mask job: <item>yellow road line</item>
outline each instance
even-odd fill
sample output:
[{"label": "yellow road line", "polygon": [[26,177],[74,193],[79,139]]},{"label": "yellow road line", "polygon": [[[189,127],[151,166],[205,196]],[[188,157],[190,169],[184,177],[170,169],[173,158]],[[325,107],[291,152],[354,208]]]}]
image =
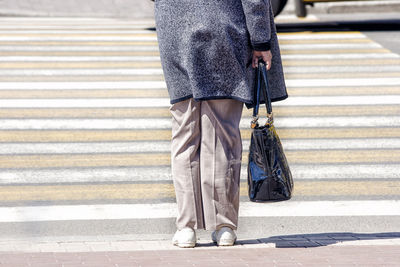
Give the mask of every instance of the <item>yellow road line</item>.
[{"label": "yellow road line", "polygon": [[[10,33],[5,34],[5,36],[20,37],[82,37],[82,38],[94,36],[97,37],[109,37],[107,36],[116,37],[155,37],[157,36],[156,32],[142,33],[100,33],[96,32],[88,33],[65,33],[61,32],[51,33],[16,33],[10,31]],[[278,36],[301,35],[306,34],[310,36],[317,35],[341,35],[360,34],[360,38],[362,35],[357,31],[351,31],[339,32],[341,31],[333,32],[335,31],[329,32],[320,32],[305,31],[301,32],[294,32],[278,33]]]},{"label": "yellow road line", "polygon": [[91,37],[157,37],[156,33],[128,33],[124,34],[118,33],[79,33],[81,34],[73,33],[20,33],[14,33],[10,32],[2,36],[17,37],[42,37],[46,38],[63,37],[80,37],[84,38]]},{"label": "yellow road line", "polygon": [[81,89],[83,90],[0,90],[0,98],[64,98],[137,98],[144,97],[148,98],[155,97],[168,97],[168,93],[167,89],[114,89],[110,90],[106,89],[101,89],[87,90]]},{"label": "yellow road line", "polygon": [[0,50],[0,56],[99,56],[103,57],[108,56],[159,56],[159,52],[157,51],[100,51],[9,51],[5,52]]},{"label": "yellow road line", "polygon": [[400,72],[387,72],[371,73],[363,72],[355,73],[349,72],[347,73],[293,73],[285,74],[285,78],[290,79],[311,79],[332,78],[379,78],[396,77],[400,77]]},{"label": "yellow road line", "polygon": [[[23,44],[25,46],[77,46],[75,45],[84,46],[141,46],[145,45],[152,46],[157,46],[160,44],[156,41],[107,41],[104,40],[100,41],[0,41],[0,45],[19,45]],[[351,39],[314,39],[292,40],[279,40],[279,44],[283,45],[290,44],[320,44],[343,43],[375,43],[371,40],[366,38],[355,38]]]},{"label": "yellow road line", "polygon": [[[81,89],[79,90],[0,90],[0,98],[20,99],[39,98],[143,98],[141,97],[148,98],[168,98],[168,93],[167,89],[96,89],[89,90]],[[387,95],[400,94],[400,87],[382,86],[375,87],[347,87],[301,88],[289,87],[288,92],[290,96],[312,96],[355,95]],[[359,106],[360,112],[365,108],[370,108],[375,109],[379,107],[369,107]],[[338,108],[326,107],[318,107],[318,109],[328,108],[333,111]],[[296,110],[300,109],[304,109],[304,107],[296,107]],[[73,77],[68,77],[69,81],[73,80]],[[292,107],[285,107],[285,109],[289,109]],[[86,81],[89,79],[82,78],[82,79]],[[28,79],[32,82],[32,77]],[[43,81],[42,79],[38,78],[37,80]],[[2,110],[0,108],[0,114],[2,114]],[[386,109],[387,105],[382,107]],[[279,110],[280,106],[275,108]],[[65,77],[61,78],[65,81]],[[340,113],[345,115],[347,113]],[[23,78],[17,78],[20,80]]]},{"label": "yellow road line", "polygon": [[161,68],[161,62],[157,61],[150,61],[148,62],[11,62],[0,62],[0,69],[30,69],[53,68],[75,68],[79,69],[86,68],[147,68]]},{"label": "yellow road line", "polygon": [[34,76],[17,76],[19,75],[11,76],[0,76],[0,82],[62,82],[81,81],[85,82],[92,81],[100,82],[109,81],[163,81],[165,77],[161,74],[159,75],[99,75],[93,75],[95,76],[88,75],[76,76],[62,75],[40,76],[42,75]]},{"label": "yellow road line", "polygon": [[[153,153],[121,154],[116,153],[114,154],[91,154],[55,155],[0,155],[0,168],[43,168],[88,167],[104,167],[149,166],[161,166],[170,165],[170,153]],[[290,151],[285,152],[290,164],[299,163],[305,164],[310,163],[316,164],[323,163],[373,163],[400,162],[400,150],[346,150]],[[243,162],[247,162],[247,154],[243,154]]]},{"label": "yellow road line", "polygon": [[400,94],[400,87],[398,86],[394,87],[390,86],[385,86],[379,87],[381,86],[373,87],[362,86],[358,87],[339,87],[311,88],[307,87],[303,88],[298,88],[288,87],[288,94],[291,96],[318,96],[339,95],[383,95]]},{"label": "yellow road line", "polygon": [[[163,108],[72,108],[29,108],[25,109],[19,108],[0,108],[0,118],[134,118],[171,118],[171,114],[167,107]],[[379,115],[385,116],[396,115],[400,114],[400,105],[391,105],[369,106],[361,105],[359,106],[302,106],[274,107],[274,113],[276,117],[316,116],[346,116]],[[153,96],[166,97],[161,93],[168,94],[162,90],[152,90],[139,90],[138,96],[135,92],[130,92],[137,97],[148,97]],[[105,92],[99,92],[98,96],[103,98],[103,93],[110,97],[117,97],[122,95],[126,97],[131,96],[128,91],[121,94],[113,95],[111,90],[109,95]],[[46,92],[43,94],[35,95],[34,92],[27,92],[25,97],[42,97],[46,96]],[[243,117],[250,117],[252,114],[252,109],[243,108]],[[80,97],[89,97],[82,91],[73,96]],[[61,93],[55,97],[67,97],[71,96],[67,92]],[[260,115],[265,115],[265,108],[260,109]],[[56,96],[52,95],[50,91],[48,97],[54,97]],[[9,91],[11,95],[13,92],[18,93],[14,91]],[[93,90],[93,92],[95,95],[97,90]],[[23,91],[21,96],[23,98]]]},{"label": "yellow road line", "polygon": [[[103,57],[110,56],[159,56],[159,51],[0,51],[0,56],[99,56]],[[326,49],[292,50],[288,50],[284,49],[280,51],[282,55],[288,55],[292,54],[296,55],[301,54],[333,54],[364,53],[389,53],[390,50],[382,48],[371,48],[367,49]],[[95,50],[95,47],[92,48]]]},{"label": "yellow road line", "polygon": [[304,31],[300,31],[298,32],[284,32],[278,33],[278,37],[280,35],[301,35],[305,34],[310,35],[337,35],[335,34],[341,35],[360,34],[360,32],[358,31],[332,31],[322,32]]},{"label": "yellow road line", "polygon": [[283,60],[283,65],[286,66],[336,66],[343,65],[348,66],[371,65],[393,65],[400,64],[400,59],[371,59],[365,58],[367,59],[351,59],[319,60]]},{"label": "yellow road line", "polygon": [[290,40],[279,40],[279,44],[283,45],[290,44],[321,44],[340,43],[375,43],[371,40],[366,38],[354,38],[350,39],[310,39]]},{"label": "yellow road line", "polygon": [[[122,76],[114,75],[101,75],[67,76],[60,75],[44,76],[4,76],[0,77],[0,82],[59,82],[82,81],[86,82],[91,81],[101,82],[108,81],[165,81],[164,77],[161,73],[160,75],[126,75]],[[291,73],[285,74],[285,77],[289,79],[303,79],[314,78],[318,79],[323,78],[365,78],[374,77],[378,78],[389,77],[399,77],[400,73],[398,72],[392,72],[374,73],[370,72],[366,73],[329,73],[325,72],[323,73]],[[349,87],[348,92],[334,88],[330,91],[326,89],[320,90],[318,94],[323,95],[341,95],[345,94],[358,95],[367,94],[367,91],[363,91],[363,87]],[[301,94],[306,95],[314,95],[315,88],[307,88],[307,90],[303,89]],[[384,90],[384,87],[376,87],[378,88],[368,90],[374,94],[385,94],[385,91],[379,92],[379,90]],[[303,88],[292,88],[290,90],[300,90]],[[395,88],[390,91],[387,93],[396,92]],[[398,86],[397,91],[400,90]]]},{"label": "yellow road line", "polygon": [[[0,77],[0,82],[51,82],[82,81],[102,81],[100,82],[109,81],[165,81],[164,77],[161,73],[160,75],[134,75],[116,76],[118,75],[96,76],[55,76],[6,76]],[[373,78],[398,77],[400,76],[400,72],[391,72],[373,73],[369,72],[359,73],[346,73],[288,73],[284,75],[288,79],[303,79],[338,78]],[[381,87],[364,91],[362,87],[353,87],[346,91],[333,89],[332,91],[325,90],[320,90],[318,94],[321,95],[343,95],[341,94],[350,95],[365,95],[371,92],[374,94],[385,94],[385,91],[380,91],[385,89]],[[315,95],[315,88],[307,88],[307,90],[302,90],[300,94],[307,95]],[[396,89],[391,89],[388,93],[396,92],[400,91],[399,87]],[[295,90],[299,91],[299,88],[288,88],[295,91]],[[0,97],[4,94],[0,91]],[[16,96],[19,94],[16,91]]]},{"label": "yellow road line", "polygon": [[282,49],[281,52],[282,55],[288,55],[295,54],[293,55],[304,54],[341,54],[358,53],[356,54],[365,53],[390,53],[391,51],[387,49],[381,48],[357,49],[356,48],[352,49],[311,49],[305,50],[307,49],[301,50],[290,50]]},{"label": "yellow road line", "polygon": [[[6,131],[0,131],[0,142],[84,142],[139,141],[152,141],[156,140],[165,141],[171,140],[171,130],[60,130],[8,130]],[[299,138],[303,139],[326,138],[400,138],[400,128],[388,128],[383,128],[324,128],[302,129],[297,128],[293,129],[276,129],[281,139],[295,139]],[[241,130],[242,139],[249,139],[251,134],[251,130]]]},{"label": "yellow road line", "polygon": [[[158,46],[158,41],[0,41],[0,45],[13,45],[36,46],[114,46],[112,47],[119,46]],[[348,43],[366,43],[360,40],[369,40],[367,39],[356,39]]]},{"label": "yellow road line", "polygon": [[[0,203],[23,201],[55,201],[78,200],[122,200],[137,199],[144,200],[148,199],[175,198],[174,184],[158,183],[150,184],[123,184],[101,185],[59,185],[13,186],[0,186]],[[309,196],[392,196],[400,195],[400,181],[301,181],[296,181],[293,193],[294,197]],[[240,192],[243,197],[247,195],[248,186],[246,182],[242,182],[240,188]]]},{"label": "yellow road line", "polygon": [[[53,68],[101,68],[152,68],[161,68],[161,62],[157,61],[152,61],[148,62],[0,62],[0,69],[30,69]],[[391,65],[400,64],[400,59],[369,59],[350,59],[328,60],[283,60],[284,66],[323,66],[330,65],[328,66],[343,65]]]}]

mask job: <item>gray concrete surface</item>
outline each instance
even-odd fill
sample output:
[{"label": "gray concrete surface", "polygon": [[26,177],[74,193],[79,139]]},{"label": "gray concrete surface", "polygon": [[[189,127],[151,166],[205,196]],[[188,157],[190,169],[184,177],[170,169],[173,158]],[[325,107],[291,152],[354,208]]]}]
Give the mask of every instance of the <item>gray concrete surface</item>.
[{"label": "gray concrete surface", "polygon": [[[32,16],[65,17],[111,17],[134,18],[154,18],[153,8],[154,4],[149,0],[66,0],[0,0],[0,16]],[[329,3],[318,3],[313,7],[308,7],[309,14],[329,14],[375,12],[400,12],[400,0],[385,0],[383,1],[353,1]],[[294,5],[293,0],[289,0],[282,14],[294,14]]]},{"label": "gray concrete surface", "polygon": [[[352,14],[359,13],[394,12],[400,12],[400,0],[370,0],[368,1],[350,1],[340,2],[315,3],[314,6],[307,6],[308,14],[338,14],[348,13]],[[288,0],[288,3],[283,10],[282,14],[294,14],[294,0]]]},{"label": "gray concrete surface", "polygon": [[61,17],[114,17],[153,18],[153,2],[149,0],[66,0],[0,0],[0,16],[28,16]]}]

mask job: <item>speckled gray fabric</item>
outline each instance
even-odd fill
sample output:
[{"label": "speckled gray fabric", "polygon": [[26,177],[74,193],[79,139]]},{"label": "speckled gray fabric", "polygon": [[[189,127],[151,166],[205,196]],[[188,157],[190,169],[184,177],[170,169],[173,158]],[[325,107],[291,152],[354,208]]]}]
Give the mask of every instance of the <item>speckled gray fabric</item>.
[{"label": "speckled gray fabric", "polygon": [[284,100],[287,96],[279,48],[270,0],[155,0],[155,20],[161,60],[163,70],[170,98],[172,104],[192,97],[196,100],[231,98],[244,102],[249,109],[253,103],[253,89],[255,70],[251,65],[253,47],[256,51],[270,46],[273,57],[271,70],[269,72],[269,83],[271,88],[273,101]]}]

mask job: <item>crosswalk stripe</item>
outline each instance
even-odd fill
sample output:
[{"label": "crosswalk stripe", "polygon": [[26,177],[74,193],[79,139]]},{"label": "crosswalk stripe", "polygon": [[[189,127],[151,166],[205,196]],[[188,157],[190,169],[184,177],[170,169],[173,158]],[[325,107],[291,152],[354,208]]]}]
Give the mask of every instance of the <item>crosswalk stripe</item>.
[{"label": "crosswalk stripe", "polygon": [[[4,108],[91,108],[97,108],[101,107],[106,108],[122,107],[131,108],[146,108],[154,106],[162,107],[166,108],[170,106],[169,98],[109,98],[105,99],[101,98],[77,98],[49,99],[43,98],[45,99],[0,99],[0,105]],[[292,97],[283,103],[274,103],[275,106],[314,106],[337,105],[391,105],[400,103],[400,95],[364,95],[362,96],[300,96]]]},{"label": "crosswalk stripe", "polygon": [[[51,184],[61,185],[75,183],[98,183],[103,182],[111,184],[122,182],[126,183],[139,182],[172,181],[170,166],[134,166],[122,167],[119,166],[115,167],[107,167],[85,168],[79,167],[57,168],[44,168],[0,169],[0,184],[6,185]],[[361,181],[368,179],[387,180],[400,180],[399,163],[350,163],[344,164],[340,163],[312,164],[308,163],[302,164],[291,164],[290,166],[295,182],[305,180],[329,181],[338,179],[345,180],[351,179]],[[241,181],[247,181],[247,162],[243,161],[241,172]]]},{"label": "crosswalk stripe", "polygon": [[[77,154],[81,153],[85,154],[108,153],[145,153],[162,152],[166,153],[170,152],[171,146],[170,141],[138,141],[134,142],[110,142],[106,143],[102,142],[56,143],[30,143],[29,145],[21,143],[0,143],[0,155],[34,154]],[[400,149],[400,139],[388,138],[358,139],[311,139],[307,140],[301,139],[281,139],[286,151],[313,150],[319,149],[323,150],[346,149]],[[243,151],[247,152],[250,144],[248,139],[243,139]]]},{"label": "crosswalk stripe", "polygon": [[[34,55],[30,56],[17,56],[10,55],[6,56],[2,56],[0,59],[0,62],[86,62],[90,61],[97,62],[113,62],[136,61],[157,61],[161,58],[157,55],[151,56],[49,56],[45,55],[39,56]],[[282,59],[286,60],[295,59],[305,59],[309,60],[316,59],[361,59],[365,58],[365,53],[355,53],[333,54],[318,54],[292,54],[282,55]],[[400,56],[396,54],[392,53],[369,53],[368,58],[382,59],[383,58],[399,58]],[[363,66],[359,66],[356,70],[362,68],[370,71],[370,68]],[[324,66],[325,68],[329,68],[331,66]],[[158,68],[154,70],[161,70],[161,68]],[[289,71],[286,67],[284,71]],[[391,67],[397,67],[397,65],[395,65]],[[389,67],[391,66],[382,66],[385,67]],[[144,69],[145,72],[148,69]]]},{"label": "crosswalk stripe", "polygon": [[[122,153],[102,154],[98,154],[78,154],[61,155],[57,154],[27,155],[0,155],[0,168],[6,169],[10,168],[54,168],[77,167],[85,167],[140,166],[165,166],[170,165],[170,153]],[[392,149],[387,150],[381,149],[369,150],[371,149],[355,150],[341,150],[336,150],[312,151],[307,150],[297,151],[287,151],[286,153],[289,163],[296,164],[304,164],[312,162],[313,164],[334,163],[399,163],[400,155],[400,150]],[[247,162],[247,155],[243,155],[243,161]]]},{"label": "crosswalk stripe", "polygon": [[[0,222],[58,221],[67,220],[100,220],[123,219],[131,219],[172,218],[177,216],[176,212],[177,208],[175,203],[163,203],[159,204],[116,204],[94,205],[71,205],[49,206],[0,207]],[[241,209],[239,209],[239,216],[250,217],[256,216],[271,217],[316,216],[400,216],[400,201],[392,200],[379,200],[377,201],[308,201],[304,202],[296,201],[272,203],[265,205],[247,202],[241,203]]]},{"label": "crosswalk stripe", "polygon": [[[145,68],[141,69],[137,68],[102,68],[98,69],[94,68],[89,68],[77,70],[75,69],[50,69],[46,68],[42,69],[30,68],[25,69],[5,69],[1,71],[0,76],[21,76],[21,78],[26,78],[23,76],[39,75],[46,76],[55,75],[74,76],[115,76],[120,77],[121,80],[127,80],[132,79],[132,76],[142,75],[141,79],[146,80],[153,80],[162,78],[164,81],[163,73],[161,68]],[[310,78],[366,78],[370,77],[383,78],[388,76],[399,77],[400,71],[400,67],[395,65],[386,65],[381,68],[381,73],[374,72],[369,68],[361,66],[352,68],[350,67],[332,66],[328,67],[319,67],[307,66],[300,70],[294,67],[287,67],[285,71],[285,76],[287,79]],[[100,77],[96,77],[101,80],[103,79]],[[104,78],[105,81],[108,78]]]},{"label": "crosswalk stripe", "polygon": [[[50,46],[28,46],[24,47],[18,46],[12,46],[14,49],[8,48],[3,51],[0,48],[0,55],[3,56],[95,56],[99,57],[122,56],[159,56],[159,51],[157,50],[149,51],[137,49],[128,51],[110,51],[110,49],[99,51],[96,50],[91,47],[71,47],[71,45],[64,46],[55,46],[54,48]],[[332,55],[339,54],[357,54],[361,53],[382,54],[384,59],[386,54],[387,56],[391,54],[389,50],[381,48],[376,48],[372,49],[324,49],[302,50],[282,50],[281,54],[282,56],[289,55],[310,55],[317,54],[315,55],[328,54]]]},{"label": "crosswalk stripe", "polygon": [[[61,69],[50,70],[42,69],[38,70],[34,69],[30,69],[20,70],[12,69],[10,70],[5,70],[0,72],[0,82],[55,82],[53,81],[64,82],[68,81],[73,82],[79,81],[90,82],[126,81],[139,82],[143,81],[148,82],[163,82],[165,77],[161,74],[140,74],[139,69],[83,69],[79,71],[72,69],[59,70]],[[373,72],[354,73],[344,71],[340,72],[324,73],[322,76],[319,72],[309,73],[297,72],[299,73],[289,72],[285,73],[286,80],[291,80],[318,79],[322,77],[329,79],[352,78],[350,79],[374,78],[378,79],[383,78],[400,78],[400,71],[379,73]]]},{"label": "crosswalk stripe", "polygon": [[[82,130],[44,130],[12,130],[0,131],[0,142],[19,142],[23,143],[30,142],[104,142],[127,141],[171,140],[171,130]],[[373,127],[361,127],[357,128],[276,128],[281,139],[286,139],[301,138],[305,139],[322,138],[396,138],[400,137],[400,127],[385,127],[381,128]],[[249,139],[251,134],[251,129],[242,129],[241,134],[242,138]]]},{"label": "crosswalk stripe", "polygon": [[[80,220],[145,219],[173,218],[177,215],[170,165],[171,115],[168,109],[170,104],[161,66],[157,35],[152,20],[129,21],[110,19],[78,19],[0,18],[0,173],[0,222],[36,222],[70,220],[78,224]],[[397,199],[399,193],[400,137],[400,55],[390,51],[360,32],[326,32],[320,33],[302,32],[298,33],[279,33],[279,38],[289,98],[281,103],[274,103],[275,123],[286,153],[295,181],[295,193],[292,201],[262,205],[241,201],[240,216],[282,217],[295,216],[400,216],[400,202],[393,200],[371,200],[385,197]],[[247,196],[247,167],[251,111],[244,108],[241,129],[243,141],[243,162],[241,172],[241,197]],[[147,204],[121,204],[147,202],[166,201],[171,203]],[[309,201],[323,198],[336,201]],[[347,201],[355,198],[369,200],[359,201]],[[101,205],[110,202],[115,204]]]},{"label": "crosswalk stripe", "polygon": [[[23,119],[0,119],[0,130],[28,130],[51,129],[55,130],[66,129],[84,129],[88,130],[99,129],[124,129],[128,130],[151,129],[171,129],[172,119],[159,118],[150,120],[146,118],[130,118],[114,119],[109,119]],[[275,124],[277,128],[296,128],[303,127],[305,128],[326,127],[400,127],[400,116],[358,116],[346,117],[345,121],[342,117],[338,117],[329,116],[325,117],[283,117],[277,120]],[[249,127],[249,121],[242,120],[240,124],[241,128],[245,129]],[[259,123],[264,123],[261,119]]]},{"label": "crosswalk stripe", "polygon": [[[110,68],[161,68],[161,62],[157,61],[139,61],[137,62],[6,62],[0,62],[0,69],[26,69],[49,68],[65,69],[72,68]],[[283,60],[283,66],[324,66],[328,63],[332,66],[341,66],[346,65],[354,66],[370,64],[374,62],[378,64],[387,65],[395,65],[400,63],[400,58],[392,59],[391,58],[385,59],[367,59],[342,59],[322,60],[318,59],[306,61],[302,60]]]},{"label": "crosswalk stripe", "polygon": [[[131,108],[120,108],[117,107],[113,108],[12,108],[4,108],[0,109],[0,119],[13,118],[98,118],[171,118],[171,114],[167,107]],[[365,105],[331,106],[274,106],[274,112],[275,118],[284,117],[296,117],[303,116],[307,117],[314,116],[318,117],[323,116],[355,116],[376,115],[387,116],[400,114],[400,105]],[[138,97],[148,97],[157,94],[168,94],[165,90],[136,90],[123,91],[115,90],[115,95],[105,90],[92,90],[88,91],[77,91],[75,96],[88,97],[94,96],[99,97],[111,97],[115,96]],[[6,98],[33,97],[44,98],[44,96],[55,98],[59,98],[68,97],[75,94],[75,91],[19,91],[15,93],[12,90],[8,91],[0,91],[0,98]],[[252,116],[252,109],[248,109],[244,106],[242,114],[242,119]],[[266,115],[265,109],[262,107],[259,113],[261,117]],[[397,92],[400,88],[392,87]],[[378,89],[378,91],[385,92],[385,89]]]},{"label": "crosswalk stripe", "polygon": [[[66,89],[58,90],[31,90],[27,89],[13,90],[0,89],[0,99],[4,98],[11,99],[21,99],[40,98],[44,99],[65,98],[69,99],[80,98],[153,98],[168,98],[168,91],[165,89],[114,89],[110,90],[94,89],[82,89],[70,90]],[[371,87],[365,86],[361,86],[353,88],[349,87],[328,87],[302,88],[295,88],[291,87],[287,88],[288,93],[291,97],[298,96],[352,96],[356,95],[360,96],[365,95],[400,95],[400,87],[392,86],[375,86]],[[373,107],[368,107],[360,105],[357,109],[360,113],[368,111],[365,109],[377,109],[378,107],[384,109],[388,108],[387,105],[380,107],[379,106]],[[326,108],[330,109],[331,107],[320,106],[315,110],[314,115],[321,112]],[[0,114],[7,112],[7,108],[0,109]],[[275,113],[280,113],[284,111],[281,107],[275,107],[280,111]],[[309,108],[306,106],[296,107],[303,110]],[[348,109],[355,109],[352,107],[346,106],[342,106],[342,108]],[[335,107],[335,112],[342,112]],[[291,110],[290,106],[284,108]],[[285,112],[290,116],[291,112]],[[152,109],[156,110],[159,108],[155,107]],[[68,78],[72,81],[72,76]],[[93,107],[90,111],[95,111]],[[55,112],[62,109],[58,108]],[[114,108],[113,110],[118,110],[118,108]],[[69,111],[72,113],[75,111],[71,110]],[[51,107],[46,110],[50,111]],[[354,110],[349,114],[352,115]],[[119,114],[124,117],[123,113]],[[394,109],[391,105],[390,109]],[[101,110],[96,111],[101,113]],[[28,118],[30,113],[27,113]]]},{"label": "crosswalk stripe", "polygon": [[[25,45],[50,45],[48,46],[57,45],[94,45],[92,46],[101,45],[111,45],[116,46],[133,45],[137,45],[144,42],[150,45],[158,45],[158,41],[109,41],[105,40],[91,41],[78,40],[72,41],[68,40],[58,41],[51,41],[41,40],[39,41],[1,41],[0,44],[3,45],[21,45],[22,42]],[[349,39],[350,38],[334,39],[297,39],[293,40],[289,39],[283,40],[279,40],[279,44],[283,45],[286,44],[311,44],[338,43],[336,42],[345,43],[373,43],[373,41],[369,39],[361,37]],[[70,33],[83,33],[87,32],[94,33],[126,33],[130,34],[143,33],[154,33],[154,37],[155,35],[154,31],[148,30],[141,30],[129,29],[122,31],[112,31],[98,30],[94,29],[89,31],[77,29],[73,31],[69,30],[64,30],[61,32]],[[45,29],[40,31],[34,31],[38,33],[47,32]],[[0,31],[0,33],[7,33],[11,31]],[[15,29],[15,33],[19,33],[23,32],[22,30],[16,31]]]},{"label": "crosswalk stripe", "polygon": [[[138,199],[142,200],[151,199],[175,198],[175,191],[172,183],[148,183],[144,184],[140,183],[128,184],[102,184],[92,185],[88,184],[78,185],[60,185],[8,186],[0,186],[0,205],[9,202],[44,201],[79,200],[79,201],[90,200],[125,200]],[[298,181],[294,189],[293,197],[310,196],[380,196],[384,195],[387,196],[400,194],[400,181]],[[240,191],[240,196],[247,196],[248,187],[247,182],[241,182]]]},{"label": "crosswalk stripe", "polygon": [[[167,88],[164,81],[116,81],[112,82],[33,82],[4,82],[0,83],[0,90],[55,90],[98,89],[156,89]],[[400,78],[372,78],[352,79],[346,78],[348,79],[290,79],[286,80],[286,84],[289,88],[308,87],[319,87],[326,86],[326,85],[338,87],[359,86],[396,86],[400,85]],[[385,98],[385,95],[380,98]]]}]

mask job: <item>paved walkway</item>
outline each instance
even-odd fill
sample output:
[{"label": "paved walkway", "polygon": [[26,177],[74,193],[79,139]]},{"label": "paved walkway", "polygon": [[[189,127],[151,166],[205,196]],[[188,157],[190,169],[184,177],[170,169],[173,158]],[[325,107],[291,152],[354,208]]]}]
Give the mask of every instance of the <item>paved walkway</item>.
[{"label": "paved walkway", "polygon": [[171,240],[141,241],[77,241],[65,242],[25,240],[0,241],[0,266],[15,267],[32,266],[45,267],[56,266],[91,266],[95,267],[108,266],[213,266],[217,265],[222,266],[359,266],[400,266],[400,233],[368,234],[331,233],[329,234],[297,235],[281,237],[272,237],[260,239],[242,239],[237,241],[234,247],[219,247],[207,239],[199,238],[195,249],[184,249],[171,245]]},{"label": "paved walkway", "polygon": [[192,249],[124,251],[82,252],[14,253],[0,253],[0,266],[14,267],[23,266],[91,266],[95,267],[108,266],[115,266],[119,267],[126,266],[208,266],[228,266],[232,267],[239,266],[309,266],[364,266],[399,266],[400,260],[400,246],[389,245],[385,246],[326,246],[310,248],[248,248],[241,246],[226,248],[210,249],[208,245]]}]

